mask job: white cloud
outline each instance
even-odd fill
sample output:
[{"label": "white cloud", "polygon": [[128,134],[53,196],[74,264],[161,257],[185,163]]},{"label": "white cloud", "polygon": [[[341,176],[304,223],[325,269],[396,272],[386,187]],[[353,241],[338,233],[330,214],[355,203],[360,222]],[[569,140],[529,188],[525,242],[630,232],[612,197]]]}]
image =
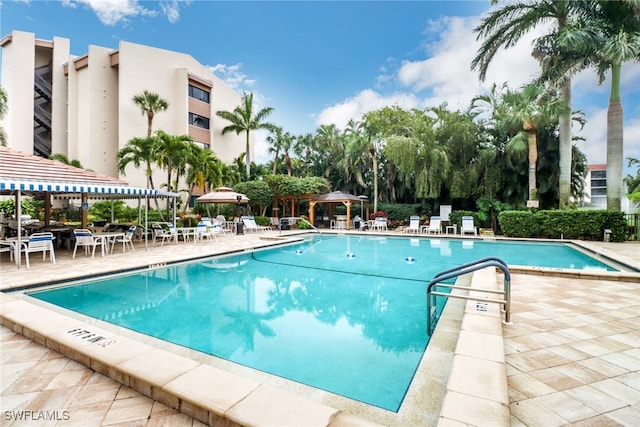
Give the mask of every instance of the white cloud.
[{"label": "white cloud", "polygon": [[363,114],[387,106],[398,106],[404,109],[418,108],[420,105],[420,101],[414,94],[408,93],[399,93],[385,96],[371,89],[367,89],[362,91],[355,96],[333,106],[325,108],[316,118],[317,125],[328,124],[334,124],[341,129],[345,127],[350,119],[360,120]]},{"label": "white cloud", "polygon": [[369,89],[364,89],[354,96],[323,109],[316,119],[317,124],[335,123],[338,127],[342,127],[351,119],[360,119],[363,113],[389,105],[397,105],[403,108],[421,108],[438,106],[446,102],[451,108],[466,109],[475,95],[482,94],[482,87],[488,87],[494,82],[500,84],[506,81],[514,89],[528,82],[538,71],[538,62],[531,57],[531,43],[535,35],[524,37],[517,46],[497,53],[488,70],[486,83],[480,83],[477,72],[470,69],[471,61],[481,44],[474,39],[473,28],[478,24],[478,18],[445,17],[439,20],[429,22],[426,32],[427,37],[436,36],[435,40],[425,44],[425,59],[417,61],[403,61],[394,75],[389,70],[390,61],[382,68],[376,85],[377,89],[384,83],[388,83],[392,74],[397,86],[404,88],[406,92],[398,92],[388,95]]},{"label": "white cloud", "polygon": [[[131,19],[139,16],[154,17],[158,15],[159,11],[146,8],[137,0],[62,0],[62,5],[71,8],[76,8],[79,6],[85,6],[93,10],[96,15],[101,22],[106,25],[111,26],[118,24],[128,25]],[[192,0],[164,0],[157,2],[163,15],[167,17],[168,21],[172,23],[179,21],[180,15],[180,4],[189,5]],[[154,5],[154,2],[145,2],[146,6]]]},{"label": "white cloud", "polygon": [[249,77],[245,73],[241,71],[242,63],[238,63],[233,65],[217,64],[214,66],[208,66],[210,71],[215,74],[229,86],[236,91],[240,92],[244,90],[250,91],[249,89],[256,86],[256,80],[247,78]]}]

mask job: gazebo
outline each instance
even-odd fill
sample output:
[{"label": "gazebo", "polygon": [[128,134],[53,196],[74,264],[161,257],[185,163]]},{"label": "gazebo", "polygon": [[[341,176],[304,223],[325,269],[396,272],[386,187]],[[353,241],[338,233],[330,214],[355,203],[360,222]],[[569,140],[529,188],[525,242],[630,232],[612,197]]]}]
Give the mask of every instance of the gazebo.
[{"label": "gazebo", "polygon": [[[347,207],[347,219],[351,218],[351,206],[354,204],[364,204],[366,207],[366,216],[362,220],[369,218],[369,202],[363,198],[347,193],[340,191],[334,191],[329,193],[317,196],[310,200],[309,205],[309,219],[311,224],[314,224],[314,218],[315,214],[314,210],[317,203],[332,203],[334,204],[341,203]],[[346,228],[350,230],[350,221],[347,220]]]}]

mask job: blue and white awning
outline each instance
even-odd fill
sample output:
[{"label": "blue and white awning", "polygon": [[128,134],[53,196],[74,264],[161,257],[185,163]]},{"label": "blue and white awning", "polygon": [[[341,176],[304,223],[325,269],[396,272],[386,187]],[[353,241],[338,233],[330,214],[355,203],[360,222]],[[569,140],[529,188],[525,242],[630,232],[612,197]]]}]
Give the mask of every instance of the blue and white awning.
[{"label": "blue and white awning", "polygon": [[12,193],[18,190],[25,193],[39,193],[43,192],[56,193],[64,193],[71,197],[79,194],[86,193],[92,196],[98,196],[121,197],[125,198],[130,197],[178,197],[177,193],[168,192],[154,189],[150,189],[131,187],[124,185],[93,185],[73,183],[37,181],[20,181],[0,178],[0,193]]}]

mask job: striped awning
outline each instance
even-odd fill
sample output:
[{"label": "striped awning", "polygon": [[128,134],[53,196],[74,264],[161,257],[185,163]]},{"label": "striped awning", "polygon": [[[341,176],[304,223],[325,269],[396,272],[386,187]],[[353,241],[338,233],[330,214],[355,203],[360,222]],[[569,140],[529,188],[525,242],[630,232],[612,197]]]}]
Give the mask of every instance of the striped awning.
[{"label": "striped awning", "polygon": [[0,147],[0,194],[8,195],[18,191],[25,193],[40,193],[47,192],[52,193],[100,195],[104,197],[122,198],[155,197],[178,197],[177,193],[151,189],[130,187],[126,181],[68,165],[5,147]]}]

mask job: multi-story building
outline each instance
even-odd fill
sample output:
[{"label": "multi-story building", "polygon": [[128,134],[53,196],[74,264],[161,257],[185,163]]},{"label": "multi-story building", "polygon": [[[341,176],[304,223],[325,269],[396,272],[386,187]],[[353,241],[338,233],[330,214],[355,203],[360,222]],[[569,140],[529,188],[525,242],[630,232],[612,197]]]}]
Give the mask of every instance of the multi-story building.
[{"label": "multi-story building", "polygon": [[588,166],[588,174],[585,180],[585,200],[586,206],[599,209],[606,209],[607,205],[606,182],[606,164],[592,164]]},{"label": "multi-story building", "polygon": [[[228,122],[216,116],[216,111],[233,109],[241,103],[241,96],[216,77],[209,69],[187,54],[121,41],[117,49],[89,45],[87,54],[77,57],[70,55],[70,40],[58,37],[51,40],[36,39],[33,33],[14,31],[0,39],[2,50],[1,84],[8,96],[8,111],[3,123],[8,136],[8,147],[45,157],[55,153],[65,154],[69,159],[79,160],[83,167],[109,176],[120,177],[116,155],[133,137],[147,137],[147,118],[133,101],[133,97],[145,91],[156,93],[168,102],[168,110],[155,113],[152,130],[162,130],[171,135],[188,135],[195,141],[212,150],[224,163],[229,163],[245,150],[244,136],[221,132]],[[130,164],[124,177],[131,185],[146,187],[145,171]]]}]

